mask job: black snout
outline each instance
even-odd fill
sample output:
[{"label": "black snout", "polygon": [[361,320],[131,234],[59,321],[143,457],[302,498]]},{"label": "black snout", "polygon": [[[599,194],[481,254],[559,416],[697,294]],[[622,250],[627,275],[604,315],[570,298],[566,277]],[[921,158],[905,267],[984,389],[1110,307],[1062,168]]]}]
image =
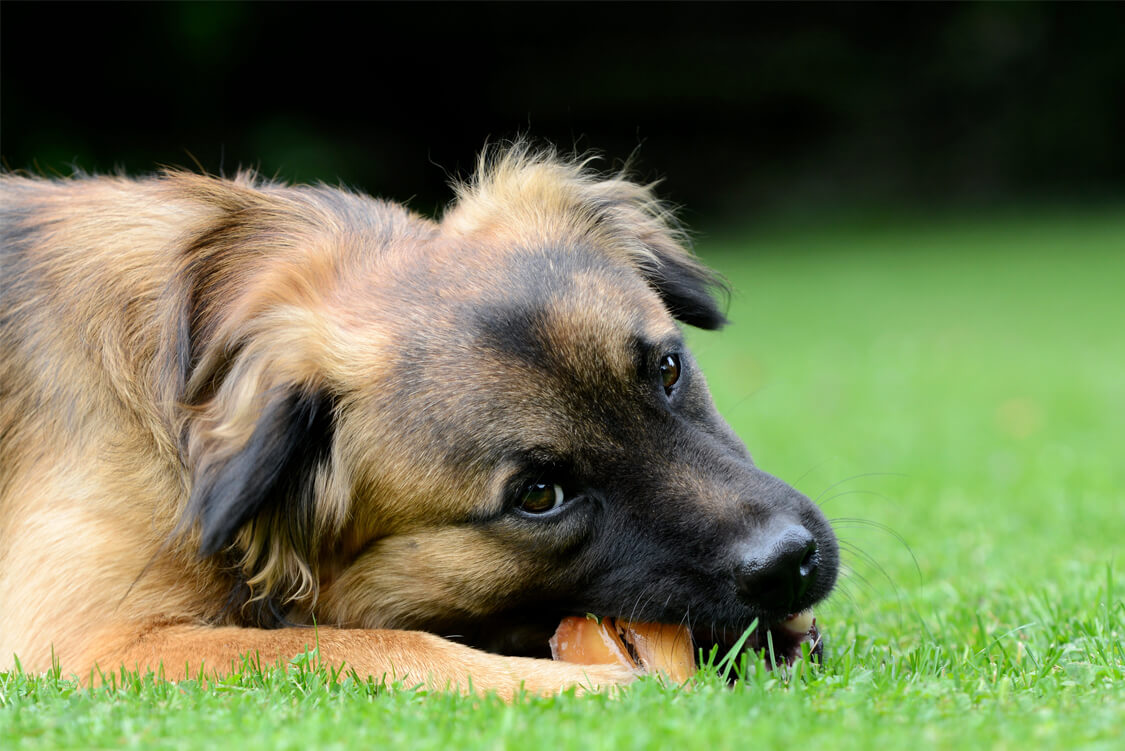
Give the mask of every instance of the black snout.
[{"label": "black snout", "polygon": [[817,543],[811,533],[804,527],[795,525],[786,528],[763,545],[756,545],[755,550],[738,565],[734,576],[740,597],[747,603],[761,610],[783,614],[795,613],[799,602],[815,578],[819,562]]}]

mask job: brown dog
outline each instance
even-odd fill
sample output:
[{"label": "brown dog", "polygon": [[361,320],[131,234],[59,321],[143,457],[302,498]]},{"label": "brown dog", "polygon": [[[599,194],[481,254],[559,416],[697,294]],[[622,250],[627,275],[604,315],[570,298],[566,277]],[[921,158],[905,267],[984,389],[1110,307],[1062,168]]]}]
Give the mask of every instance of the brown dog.
[{"label": "brown dog", "polygon": [[17,655],[27,670],[44,670],[55,654],[65,672],[161,667],[169,677],[229,667],[244,652],[269,660],[291,658],[318,641],[321,659],[371,675],[501,692],[612,684],[633,678],[625,668],[577,666],[543,659],[548,637],[564,615],[589,613],[691,625],[702,643],[724,643],[755,620],[769,625],[822,599],[835,584],[836,539],[814,503],[753,465],[743,446],[717,414],[674,320],[711,329],[724,323],[712,297],[716,279],[692,257],[647,188],[516,146],[487,158],[439,223],[346,191],[176,173],[145,179],[87,177],[59,180],[5,176],[0,193],[0,668]]}]

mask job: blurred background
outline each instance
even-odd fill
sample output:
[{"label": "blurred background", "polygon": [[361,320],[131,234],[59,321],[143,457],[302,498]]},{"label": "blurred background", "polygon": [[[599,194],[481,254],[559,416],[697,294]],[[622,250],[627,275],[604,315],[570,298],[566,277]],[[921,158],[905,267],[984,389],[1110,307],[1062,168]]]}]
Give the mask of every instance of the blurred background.
[{"label": "blurred background", "polygon": [[686,208],[689,224],[703,226],[869,208],[992,205],[1016,200],[1089,201],[1125,194],[1125,5],[1037,3],[495,4],[40,3],[4,2],[2,9],[2,158],[7,168],[67,173],[73,168],[146,172],[170,163],[227,172],[249,165],[290,180],[340,182],[432,212],[448,198],[448,174],[467,171],[482,144],[524,133],[571,149],[600,151],[609,168],[635,154],[639,176],[666,179],[663,194]]}]

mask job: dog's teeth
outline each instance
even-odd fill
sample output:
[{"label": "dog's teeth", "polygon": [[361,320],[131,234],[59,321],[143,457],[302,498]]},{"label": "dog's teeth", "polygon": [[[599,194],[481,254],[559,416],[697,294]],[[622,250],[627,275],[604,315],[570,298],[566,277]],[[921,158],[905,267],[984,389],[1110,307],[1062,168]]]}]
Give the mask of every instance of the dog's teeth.
[{"label": "dog's teeth", "polygon": [[802,635],[808,633],[814,624],[814,615],[812,609],[807,609],[789,617],[781,623],[782,627],[790,633],[797,635]]}]

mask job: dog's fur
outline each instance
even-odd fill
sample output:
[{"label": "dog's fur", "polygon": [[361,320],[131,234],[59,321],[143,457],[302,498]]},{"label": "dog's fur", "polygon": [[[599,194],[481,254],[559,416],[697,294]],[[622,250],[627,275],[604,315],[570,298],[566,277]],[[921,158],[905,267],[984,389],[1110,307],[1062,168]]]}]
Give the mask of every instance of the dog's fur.
[{"label": "dog's fur", "polygon": [[[327,187],[289,187],[243,175],[231,180],[176,171],[147,179],[81,176],[59,180],[4,175],[0,192],[0,668],[17,654],[26,670],[45,670],[55,656],[65,672],[159,667],[171,678],[229,666],[246,652],[267,660],[291,658],[318,641],[320,659],[371,675],[510,693],[627,682],[630,671],[538,660],[559,617],[587,612],[724,629],[776,618],[825,597],[836,577],[836,547],[831,531],[813,503],[754,467],[741,443],[718,417],[673,319],[711,329],[724,323],[712,295],[717,279],[696,261],[648,188],[519,146],[488,155],[439,223],[395,205]],[[819,573],[799,602],[773,603],[738,591],[732,575],[785,524],[807,527],[816,538]],[[532,514],[519,507],[527,486],[539,482],[564,488],[568,502],[549,514]],[[682,358],[680,380],[666,392],[659,369],[671,352]]]}]

